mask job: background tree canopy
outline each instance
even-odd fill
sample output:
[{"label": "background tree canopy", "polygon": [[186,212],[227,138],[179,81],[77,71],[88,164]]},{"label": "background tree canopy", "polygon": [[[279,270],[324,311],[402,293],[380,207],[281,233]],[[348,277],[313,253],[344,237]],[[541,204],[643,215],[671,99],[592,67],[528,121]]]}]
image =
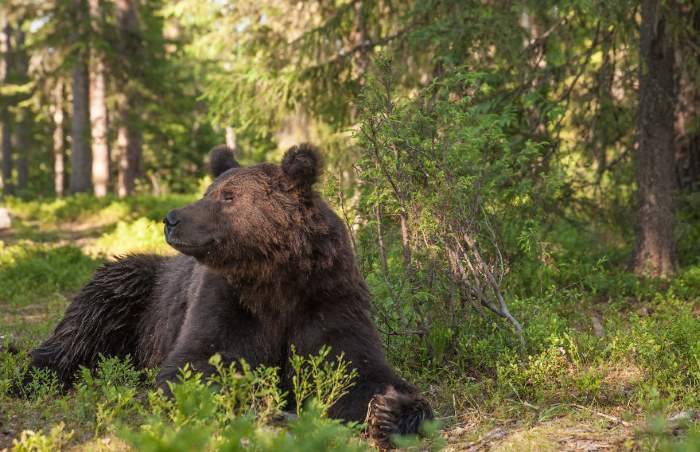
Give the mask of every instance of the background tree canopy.
[{"label": "background tree canopy", "polygon": [[[10,289],[0,289],[0,300],[17,309],[28,303],[17,268],[36,259],[60,259],[69,252],[88,270],[110,254],[142,247],[163,251],[157,223],[168,208],[201,193],[207,182],[204,158],[211,147],[225,141],[244,164],[278,160],[289,146],[306,141],[318,144],[325,156],[325,176],[318,188],[347,223],[360,264],[374,297],[376,319],[391,359],[428,389],[449,426],[470,423],[483,433],[494,425],[471,419],[474,410],[505,419],[547,418],[548,408],[578,405],[595,412],[612,410],[619,421],[699,408],[700,376],[700,7],[695,0],[540,1],[472,0],[238,0],[6,0],[0,4],[0,129],[2,201],[14,215],[14,230],[0,234],[0,276]],[[666,448],[667,428],[650,426],[639,444]],[[81,273],[75,282],[58,275],[46,293],[67,294],[88,276]],[[620,366],[635,370],[635,376],[620,377]],[[509,405],[517,414],[503,414]]]}]

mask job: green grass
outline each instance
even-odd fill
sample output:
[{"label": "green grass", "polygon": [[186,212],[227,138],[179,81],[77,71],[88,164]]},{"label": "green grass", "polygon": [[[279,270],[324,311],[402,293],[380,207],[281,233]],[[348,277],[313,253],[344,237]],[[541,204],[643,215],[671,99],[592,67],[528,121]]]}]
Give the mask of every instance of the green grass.
[{"label": "green grass", "polygon": [[36,221],[43,225],[49,225],[57,223],[115,223],[119,221],[144,217],[156,221],[162,220],[169,210],[182,206],[193,201],[196,197],[192,195],[170,195],[162,197],[156,197],[148,195],[140,195],[127,198],[117,198],[111,195],[99,198],[88,195],[80,194],[64,198],[49,200],[39,200],[25,201],[18,198],[7,197],[4,202],[14,215],[25,221]]},{"label": "green grass", "polygon": [[[679,277],[668,281],[642,280],[624,272],[620,250],[589,249],[590,238],[572,236],[572,231],[562,227],[560,241],[553,240],[549,263],[524,259],[507,280],[510,309],[524,324],[525,348],[521,348],[511,332],[492,316],[470,315],[461,320],[465,326],[458,335],[442,325],[431,330],[432,355],[411,337],[386,336],[387,354],[400,373],[418,384],[432,401],[443,426],[444,443],[458,451],[481,439],[496,450],[555,450],[583,437],[592,445],[645,450],[698,450],[698,423],[691,418],[679,424],[668,420],[676,413],[700,409],[700,264],[687,257]],[[295,419],[282,422],[273,369],[248,369],[238,375],[221,368],[216,390],[187,371],[173,401],[165,400],[152,389],[153,372],[136,371],[130,363],[106,358],[94,375],[84,371],[75,390],[61,395],[51,374],[38,376],[28,399],[14,399],[5,392],[26,366],[27,356],[0,352],[0,450],[54,450],[60,448],[119,450],[130,448],[141,450],[238,450],[242,437],[252,450],[366,450],[369,446],[354,427],[323,419],[323,403],[310,406]],[[160,220],[169,209],[188,203],[193,196],[150,197],[140,196],[124,200],[78,196],[59,200],[33,201],[7,200],[16,222],[12,232],[0,236],[0,341],[17,343],[25,351],[47,336],[61,316],[69,300],[103,260],[134,251],[172,253],[163,240]],[[385,303],[386,289],[376,274],[367,275],[376,303]],[[426,446],[439,448],[441,443],[434,432]],[[496,439],[488,439],[495,428],[505,432]],[[451,350],[444,345],[450,341],[457,345]]]},{"label": "green grass", "polygon": [[41,303],[47,298],[77,291],[85,282],[96,267],[97,263],[94,259],[84,254],[78,246],[66,245],[54,247],[44,244],[33,244],[29,242],[21,242],[14,245],[8,246],[0,245],[0,282],[0,300],[12,306],[25,306],[37,303]]},{"label": "green grass", "polygon": [[129,222],[119,221],[114,229],[101,235],[92,246],[85,247],[89,252],[100,255],[109,256],[120,255],[126,252],[137,252],[167,254],[172,254],[173,250],[167,244],[163,238],[163,227],[162,222],[151,220],[145,217]]}]

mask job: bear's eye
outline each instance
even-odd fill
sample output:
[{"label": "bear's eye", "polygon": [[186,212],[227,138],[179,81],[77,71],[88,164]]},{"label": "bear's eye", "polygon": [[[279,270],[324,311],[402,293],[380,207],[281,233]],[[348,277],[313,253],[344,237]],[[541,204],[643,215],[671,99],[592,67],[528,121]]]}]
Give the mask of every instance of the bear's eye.
[{"label": "bear's eye", "polygon": [[223,201],[225,202],[229,202],[233,201],[234,197],[232,193],[224,193],[223,197]]}]

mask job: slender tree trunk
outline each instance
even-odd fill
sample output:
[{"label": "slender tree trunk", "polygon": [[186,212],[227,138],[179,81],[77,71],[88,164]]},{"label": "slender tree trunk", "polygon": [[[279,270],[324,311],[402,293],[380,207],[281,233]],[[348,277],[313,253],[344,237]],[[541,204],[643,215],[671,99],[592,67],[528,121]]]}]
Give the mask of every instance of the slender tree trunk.
[{"label": "slender tree trunk", "polygon": [[142,151],[142,135],[139,127],[132,124],[134,120],[131,116],[128,100],[125,95],[122,101],[126,105],[120,105],[119,109],[120,119],[120,124],[117,130],[117,151],[119,156],[118,175],[118,183],[117,192],[119,197],[123,197],[133,193],[136,179],[139,173]]},{"label": "slender tree trunk", "polygon": [[[106,84],[106,74],[104,58],[93,46],[91,50],[90,67],[90,115],[92,146],[92,179],[95,196],[101,197],[107,194],[109,182],[109,164],[110,158],[108,138],[108,118]],[[102,32],[102,24],[101,4],[100,0],[89,0],[90,17],[97,34]]]},{"label": "slender tree trunk", "polygon": [[28,162],[28,153],[30,149],[30,139],[32,123],[30,113],[25,109],[20,112],[20,116],[14,128],[14,149],[16,149],[17,161],[17,189],[22,190],[27,189],[29,175]]},{"label": "slender tree trunk", "polygon": [[74,193],[91,191],[91,154],[89,142],[90,127],[88,107],[89,99],[87,81],[87,70],[85,62],[77,62],[72,72],[72,92],[71,143],[71,160],[70,191]]},{"label": "slender tree trunk", "polygon": [[674,274],[677,268],[677,259],[674,233],[675,219],[674,194],[675,190],[674,121],[675,88],[674,71],[674,52],[668,35],[666,19],[663,15],[659,0],[644,0],[642,7],[642,21],[640,33],[640,97],[638,126],[639,148],[637,156],[636,175],[638,187],[638,198],[637,235],[634,268],[637,274],[660,276]]},{"label": "slender tree trunk", "polygon": [[2,135],[0,144],[2,147],[2,171],[3,193],[7,195],[13,193],[12,177],[13,161],[12,163],[11,118],[6,109],[0,113],[1,115],[2,124],[0,132]]},{"label": "slender tree trunk", "polygon": [[64,160],[64,148],[65,144],[64,133],[64,122],[63,99],[64,93],[63,84],[60,80],[55,87],[54,96],[54,102],[52,114],[52,118],[54,123],[54,128],[52,137],[53,141],[54,171],[54,187],[56,196],[61,198],[64,194],[64,189],[65,185],[64,178],[65,173]]},{"label": "slender tree trunk", "polygon": [[235,131],[233,127],[226,127],[225,132],[225,142],[228,147],[233,150],[236,150],[236,135]]},{"label": "slender tree trunk", "polygon": [[[25,107],[21,107],[18,115],[18,119],[13,131],[14,135],[14,147],[17,158],[17,187],[21,190],[27,189],[28,179],[28,155],[30,148],[30,140],[32,124],[32,118],[30,110]],[[19,27],[15,35],[14,61],[16,69],[16,76],[19,83],[25,83],[29,80],[28,71],[28,58],[25,47],[25,32]]]},{"label": "slender tree trunk", "polygon": [[[364,86],[367,80],[367,75],[369,68],[369,53],[371,49],[368,45],[369,39],[367,25],[367,19],[366,2],[359,0],[354,3],[354,24],[350,40],[351,47],[359,50],[352,56],[354,69],[354,74],[359,86]],[[349,232],[355,240],[361,225],[367,221],[359,207],[364,183],[361,175],[356,172],[348,171],[341,174],[349,176],[343,180],[341,178],[341,184],[347,187],[352,187],[352,195],[349,200],[348,209],[355,214]],[[357,125],[359,123],[360,109],[358,103],[354,103],[350,111],[350,119],[352,123]],[[357,150],[354,150],[354,154],[357,155]]]},{"label": "slender tree trunk", "polygon": [[119,124],[117,127],[117,136],[115,146],[115,150],[118,157],[117,193],[118,197],[124,197],[133,192],[134,184],[134,177],[131,173],[132,167],[128,160],[128,146],[129,142],[127,126],[122,121],[128,121],[128,117],[122,107],[118,105]]},{"label": "slender tree trunk", "polygon": [[[89,104],[87,54],[78,48],[74,57],[74,64],[72,72],[72,105],[71,128],[71,158],[70,191],[74,193],[91,191],[91,152],[89,140],[90,136]],[[81,37],[80,30],[84,27],[85,17],[85,6],[83,0],[74,0],[74,6],[75,22],[74,27],[76,27],[72,37],[73,42],[78,44]]]},{"label": "slender tree trunk", "polygon": [[369,47],[367,46],[368,40],[367,24],[365,6],[364,2],[360,0],[355,2],[355,28],[353,31],[353,43],[358,50],[355,60],[357,75],[361,83],[364,84],[369,66]]},{"label": "slender tree trunk", "polygon": [[388,277],[389,273],[388,262],[385,243],[384,239],[383,220],[383,215],[381,206],[377,205],[375,208],[375,217],[377,224],[377,238],[379,251],[380,263],[383,274]]},{"label": "slender tree trunk", "polygon": [[[142,157],[143,138],[138,113],[138,95],[133,83],[130,79],[131,75],[127,73],[121,76],[118,81],[119,90],[122,94],[118,102],[118,111],[117,150],[119,156],[117,190],[118,196],[123,197],[133,193],[136,179],[140,171],[140,165]],[[119,28],[120,53],[138,59],[142,52],[139,35],[139,26],[135,0],[115,0]]]},{"label": "slender tree trunk", "polygon": [[[4,195],[13,193],[12,180],[12,169],[13,171],[11,133],[12,133],[11,116],[6,106],[0,106],[0,134],[1,132],[0,142],[2,161],[2,186]],[[3,84],[8,82],[10,77],[10,71],[12,64],[12,57],[11,39],[12,31],[6,16],[3,14],[0,18],[0,80]]]},{"label": "slender tree trunk", "polygon": [[[696,81],[697,69],[700,65],[700,52],[694,50],[700,48],[700,10],[692,11],[692,7],[688,5],[689,11],[682,11],[683,14],[691,14],[691,24],[693,32],[692,42],[686,42],[682,40],[679,43],[680,49],[676,49],[676,62],[679,74],[678,99],[676,121],[676,145],[677,169],[679,186],[685,190],[700,191],[700,87]],[[689,62],[685,59],[690,57],[695,61]]]},{"label": "slender tree trunk", "polygon": [[678,107],[676,118],[677,171],[679,184],[683,189],[695,191],[700,190],[700,92],[694,80],[695,74],[684,71],[679,84]]}]

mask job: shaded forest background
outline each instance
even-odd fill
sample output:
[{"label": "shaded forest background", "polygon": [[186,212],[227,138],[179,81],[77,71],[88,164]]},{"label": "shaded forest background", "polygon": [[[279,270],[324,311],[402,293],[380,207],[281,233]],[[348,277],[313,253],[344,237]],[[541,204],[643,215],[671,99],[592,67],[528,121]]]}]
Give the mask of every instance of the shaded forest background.
[{"label": "shaded forest background", "polygon": [[[678,271],[679,259],[694,263],[698,244],[684,239],[677,217],[697,214],[697,194],[700,189],[700,10],[693,1],[539,2],[428,1],[266,2],[94,0],[54,1],[6,0],[2,7],[1,65],[2,193],[28,198],[80,193],[109,194],[192,192],[203,184],[203,153],[223,140],[247,163],[275,159],[281,150],[300,141],[316,141],[326,152],[328,169],[325,188],[360,241],[368,230],[387,284],[392,287],[385,236],[397,228],[409,294],[439,284],[460,291],[451,304],[470,298],[510,319],[499,289],[507,268],[523,254],[546,256],[546,231],[561,220],[593,230],[599,227],[631,246],[633,230],[636,238],[630,265],[638,274],[669,275]],[[423,336],[431,322],[417,310],[416,323]],[[690,249],[677,250],[679,237]]]},{"label": "shaded forest background", "polygon": [[[694,0],[541,1],[459,0],[228,1],[220,0],[3,0],[0,7],[0,109],[3,200],[19,218],[48,222],[59,197],[71,218],[71,209],[100,209],[123,197],[129,210],[152,220],[179,195],[200,194],[208,181],[203,163],[209,148],[225,141],[244,164],[278,160],[287,147],[305,140],[318,144],[325,157],[325,175],[318,187],[349,226],[357,256],[375,299],[375,315],[392,360],[433,392],[440,413],[499,406],[512,398],[545,404],[564,400],[618,407],[633,398],[645,414],[658,408],[658,400],[676,408],[698,407],[700,384],[700,137],[700,5]],[[645,375],[620,389],[606,379],[620,370],[614,363],[640,370]],[[456,386],[466,395],[455,399]]]},{"label": "shaded forest background", "polygon": [[328,179],[345,200],[353,225],[398,220],[407,234],[412,217],[428,207],[413,191],[442,198],[452,181],[465,183],[455,190],[485,209],[484,216],[521,220],[520,231],[541,235],[553,217],[600,223],[626,233],[636,226],[637,242],[634,265],[639,273],[665,274],[677,271],[675,216],[700,183],[700,154],[698,74],[700,13],[693,1],[537,2],[428,1],[266,2],[93,0],[57,1],[5,0],[2,7],[1,55],[2,193],[28,198],[90,192],[96,196],[195,191],[204,175],[202,161],[205,151],[223,140],[237,149],[240,159],[251,162],[275,158],[284,147],[299,141],[317,141],[327,153]]}]

